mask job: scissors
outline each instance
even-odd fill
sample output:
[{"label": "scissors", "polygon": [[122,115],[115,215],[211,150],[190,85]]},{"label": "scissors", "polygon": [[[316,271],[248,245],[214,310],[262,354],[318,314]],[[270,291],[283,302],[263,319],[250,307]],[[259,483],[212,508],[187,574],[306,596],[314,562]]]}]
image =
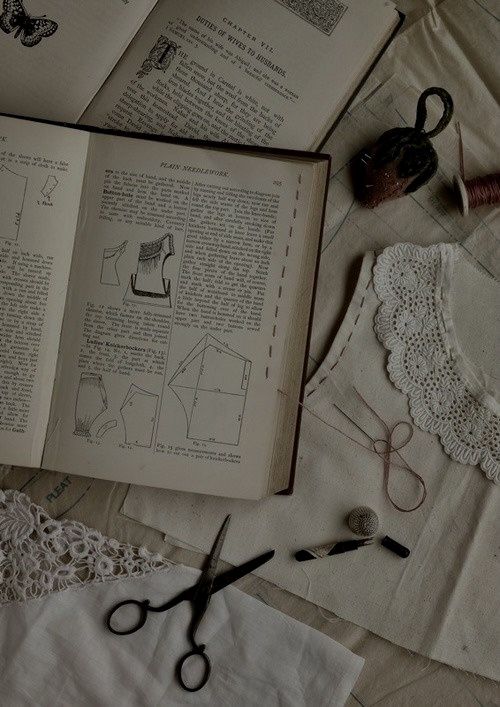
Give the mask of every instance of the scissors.
[{"label": "scissors", "polygon": [[[227,515],[218,533],[199,579],[195,585],[183,591],[175,597],[160,606],[153,607],[147,599],[142,601],[131,599],[120,602],[113,607],[107,615],[106,624],[109,630],[116,635],[129,635],[139,630],[145,625],[149,612],[159,613],[167,611],[184,601],[190,601],[192,608],[192,616],[188,631],[188,638],[192,648],[178,660],[176,667],[176,677],[181,687],[186,691],[195,692],[203,688],[209,679],[211,670],[211,663],[205,651],[207,645],[197,643],[196,634],[207,609],[212,595],[246,575],[252,572],[273,558],[275,551],[271,550],[216,576],[217,566],[222,548],[227,532],[231,516]],[[138,609],[139,615],[136,623],[124,630],[120,630],[112,626],[112,617],[125,606],[133,606]],[[203,669],[199,682],[193,685],[188,685],[185,681],[183,675],[183,668],[186,662],[193,657],[201,658],[203,665]]]}]

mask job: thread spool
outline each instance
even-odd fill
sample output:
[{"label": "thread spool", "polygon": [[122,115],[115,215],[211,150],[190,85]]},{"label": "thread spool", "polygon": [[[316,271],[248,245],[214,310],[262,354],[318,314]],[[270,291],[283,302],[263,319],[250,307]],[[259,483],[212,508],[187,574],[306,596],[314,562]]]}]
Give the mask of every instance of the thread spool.
[{"label": "thread spool", "polygon": [[471,210],[484,205],[500,204],[500,173],[493,173],[483,177],[479,177],[468,180],[464,180],[460,175],[456,175],[454,179],[455,190],[460,201],[460,208],[463,216],[467,216]]}]

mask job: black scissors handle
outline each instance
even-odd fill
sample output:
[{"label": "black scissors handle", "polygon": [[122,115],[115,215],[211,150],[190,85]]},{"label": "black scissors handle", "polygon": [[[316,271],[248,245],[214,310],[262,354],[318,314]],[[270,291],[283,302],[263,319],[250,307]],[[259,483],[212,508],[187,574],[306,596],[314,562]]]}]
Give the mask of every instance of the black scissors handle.
[{"label": "black scissors handle", "polygon": [[[176,667],[176,676],[179,683],[184,690],[190,692],[196,692],[200,690],[205,686],[209,679],[211,671],[211,663],[205,651],[206,647],[204,643],[199,645],[194,645],[193,649],[189,651],[178,660]],[[201,658],[203,662],[203,671],[199,681],[197,684],[189,685],[186,682],[183,675],[183,668],[188,660],[195,656]]]},{"label": "black scissors handle", "polygon": [[[138,601],[140,600],[129,599],[131,600],[125,600],[115,605],[110,611],[107,616],[106,621],[107,628],[115,635],[129,635],[141,629],[145,625],[149,611],[151,611],[150,606],[150,601],[148,600]],[[128,605],[137,607],[139,611],[138,621],[131,627],[124,630],[118,630],[112,626],[112,618],[115,613],[125,606],[130,606]]]}]

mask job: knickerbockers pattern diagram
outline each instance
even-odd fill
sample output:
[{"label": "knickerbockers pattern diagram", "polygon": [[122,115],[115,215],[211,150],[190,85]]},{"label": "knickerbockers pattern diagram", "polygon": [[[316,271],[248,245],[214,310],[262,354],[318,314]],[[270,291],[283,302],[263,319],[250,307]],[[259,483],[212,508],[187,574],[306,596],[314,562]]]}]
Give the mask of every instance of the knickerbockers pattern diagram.
[{"label": "knickerbockers pattern diagram", "polygon": [[82,373],[80,379],[76,400],[75,409],[75,425],[74,434],[78,436],[90,437],[91,432],[91,428],[96,419],[107,409],[108,405],[107,395],[101,375],[95,374]]},{"label": "knickerbockers pattern diagram", "polygon": [[205,335],[187,356],[169,381],[169,386],[180,400],[185,412],[187,423],[187,438],[233,445],[239,445],[251,367],[251,362],[210,335]]},{"label": "knickerbockers pattern diagram", "polygon": [[3,165],[0,165],[0,237],[9,240],[16,241],[18,237],[22,214],[27,188],[27,178],[12,171]]}]

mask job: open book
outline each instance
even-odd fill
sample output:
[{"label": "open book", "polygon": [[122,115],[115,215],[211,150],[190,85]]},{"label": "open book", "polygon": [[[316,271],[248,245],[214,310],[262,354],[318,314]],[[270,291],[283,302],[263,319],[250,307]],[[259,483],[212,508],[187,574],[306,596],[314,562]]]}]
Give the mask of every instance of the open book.
[{"label": "open book", "polygon": [[245,498],[258,498],[288,488],[292,474],[329,165],[329,157],[315,153],[177,143],[160,139],[137,138],[0,116],[0,461],[153,486]]},{"label": "open book", "polygon": [[195,0],[7,0],[0,0],[0,112],[60,121],[77,122],[102,127],[175,136],[302,149],[316,149],[322,143],[400,23],[400,17],[389,0]]}]

